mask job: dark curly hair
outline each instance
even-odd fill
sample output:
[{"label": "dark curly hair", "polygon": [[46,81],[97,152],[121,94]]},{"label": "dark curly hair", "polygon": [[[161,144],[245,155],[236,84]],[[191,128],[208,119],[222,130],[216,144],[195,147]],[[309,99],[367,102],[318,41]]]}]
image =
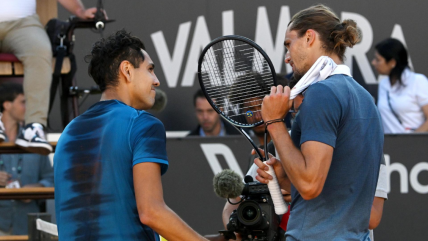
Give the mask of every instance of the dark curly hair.
[{"label": "dark curly hair", "polygon": [[106,39],[102,39],[96,42],[92,47],[91,54],[85,57],[86,62],[89,62],[88,71],[89,74],[99,86],[101,91],[104,92],[109,86],[113,87],[118,85],[119,67],[122,61],[127,60],[136,68],[140,67],[140,63],[144,61],[144,56],[141,49],[145,49],[143,42],[138,38],[133,36],[129,33],[122,29],[111,35]]},{"label": "dark curly hair", "polygon": [[3,112],[4,110],[3,103],[7,101],[12,102],[14,101],[19,94],[24,94],[22,85],[17,83],[11,82],[7,82],[9,83],[4,83],[0,85],[0,112]]},{"label": "dark curly hair", "polygon": [[323,47],[327,53],[336,53],[342,62],[343,61],[346,47],[352,47],[361,40],[361,34],[359,29],[358,29],[355,21],[348,19],[341,22],[334,12],[326,6],[321,4],[319,4],[302,10],[294,15],[288,25],[290,30],[296,30],[299,38],[303,36],[309,28],[319,32]]}]

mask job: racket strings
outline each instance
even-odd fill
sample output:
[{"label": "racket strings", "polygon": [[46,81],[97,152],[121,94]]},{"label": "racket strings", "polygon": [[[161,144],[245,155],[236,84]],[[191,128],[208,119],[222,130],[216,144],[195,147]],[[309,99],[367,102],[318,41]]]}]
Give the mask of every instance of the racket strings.
[{"label": "racket strings", "polygon": [[[244,57],[244,56],[235,57],[235,51],[229,51],[235,49],[229,45],[224,40],[223,45],[227,47],[220,49],[208,51],[208,52],[212,52],[207,55],[211,58],[205,58],[205,62],[211,62],[210,67],[216,68],[215,74],[221,73],[220,75],[229,73],[230,72],[220,71],[217,64],[219,61],[224,66],[229,66],[224,63],[235,63],[234,65],[235,69],[234,74],[238,70],[244,71],[248,71],[248,62],[252,62],[253,65],[256,61],[251,61],[251,56]],[[254,69],[258,69],[263,71],[266,70],[270,70],[268,65],[261,66],[263,67],[257,66],[253,66]],[[252,51],[248,53],[243,54],[254,54],[254,48],[248,48],[237,52],[238,55],[241,55],[241,51],[252,50]],[[214,51],[223,50],[223,54],[219,53],[214,55]],[[244,68],[238,68],[236,63],[243,63],[238,65]],[[229,62],[228,59],[234,60]],[[260,59],[259,55],[256,59]],[[221,82],[216,83],[221,85]],[[256,52],[257,55],[261,53]],[[224,58],[227,61],[223,61]],[[220,76],[224,78],[225,76]],[[231,76],[227,76],[229,78]],[[238,76],[234,76],[235,78]],[[244,60],[246,61],[239,61]],[[241,46],[243,45],[238,45]]]},{"label": "racket strings", "polygon": [[247,94],[249,93],[253,93],[260,94],[260,87],[258,86],[254,86],[246,87],[248,86],[247,83],[243,82],[244,83],[238,83],[234,86],[237,88],[234,88],[235,90],[230,90],[230,88],[209,88],[213,91],[210,91],[210,97],[214,99],[224,96],[224,91],[229,90],[229,95],[239,94],[240,92],[241,91],[235,89],[244,88],[245,88]]},{"label": "racket strings", "polygon": [[[208,90],[214,88],[214,89],[218,89],[222,87],[223,86],[225,86],[225,87],[233,85],[232,83],[226,82],[225,85],[218,81],[217,81],[211,86],[213,87],[207,86],[206,89]],[[273,79],[271,74],[261,74],[260,77],[264,78],[268,83],[273,85]],[[211,80],[210,74],[204,73],[203,74],[201,74],[205,76],[202,76],[203,81],[206,82],[203,84],[207,84],[212,81]],[[216,78],[221,78],[225,79],[229,77],[224,74],[219,74],[221,75],[216,76]],[[253,80],[250,78],[248,78],[248,80]],[[236,85],[236,82],[235,83]]]},{"label": "racket strings", "polygon": [[272,76],[272,71],[262,54],[250,45],[245,42],[237,40],[224,40],[211,46],[203,58],[201,74],[203,84],[207,94],[211,98],[218,109],[222,111],[224,115],[236,122],[243,125],[253,125],[262,121],[260,117],[261,104],[265,95],[269,94],[270,87],[274,85],[274,80]]},{"label": "racket strings", "polygon": [[[235,71],[242,72],[248,71],[249,70],[245,67],[239,68],[237,68],[235,64]],[[215,74],[222,78],[226,78],[226,76],[224,76],[228,73],[224,73],[223,71],[219,73],[217,73]],[[261,69],[263,71],[270,71],[270,68],[268,67],[260,67],[262,68],[258,68]],[[265,74],[263,75],[272,76],[269,74]],[[221,82],[218,83],[221,85]],[[244,65],[243,65],[241,66],[246,66]],[[256,67],[258,67],[257,65]]]}]

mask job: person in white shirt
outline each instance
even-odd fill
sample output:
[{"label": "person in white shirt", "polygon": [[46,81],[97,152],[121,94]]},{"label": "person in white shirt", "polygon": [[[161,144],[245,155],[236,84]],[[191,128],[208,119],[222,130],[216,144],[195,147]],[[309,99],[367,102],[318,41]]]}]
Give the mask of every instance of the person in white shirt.
[{"label": "person in white shirt", "polygon": [[[50,92],[50,87],[52,79],[52,54],[51,45],[47,34],[36,13],[36,0],[0,0],[0,52],[7,53],[12,53],[24,64],[24,79],[23,86],[27,101],[26,104],[25,123],[27,124],[16,140],[16,144],[32,152],[47,155],[52,151],[52,147],[45,139],[44,132],[47,122]],[[79,18],[84,19],[88,19],[93,18],[96,12],[96,8],[85,9],[80,0],[58,0],[66,9]],[[0,121],[0,142],[4,141],[5,129]]]},{"label": "person in white shirt", "polygon": [[393,38],[389,38],[379,43],[375,46],[375,56],[371,63],[380,75],[387,75],[388,77],[380,81],[378,91],[378,108],[381,115],[385,134],[407,133],[418,132],[428,132],[428,80],[425,75],[416,73],[410,70],[408,63],[408,54],[403,44],[399,41]]}]

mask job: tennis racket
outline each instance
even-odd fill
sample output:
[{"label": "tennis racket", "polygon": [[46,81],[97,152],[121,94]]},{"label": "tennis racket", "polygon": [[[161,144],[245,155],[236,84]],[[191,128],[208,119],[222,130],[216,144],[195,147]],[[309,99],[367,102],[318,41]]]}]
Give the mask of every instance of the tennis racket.
[{"label": "tennis racket", "polygon": [[[261,117],[261,106],[264,96],[269,94],[272,86],[276,86],[276,73],[272,64],[266,53],[255,43],[251,40],[241,36],[232,35],[217,38],[208,44],[203,50],[199,59],[198,66],[198,74],[200,86],[208,101],[216,112],[220,114],[224,119],[236,127],[249,141],[257,153],[261,160],[266,161],[252,139],[242,128],[252,128],[263,124]],[[269,181],[268,186],[274,205],[276,214],[280,215],[286,213],[287,209],[274,170],[269,164],[269,173],[274,179]],[[265,155],[268,156],[267,147],[267,133],[265,130],[264,143]]]}]

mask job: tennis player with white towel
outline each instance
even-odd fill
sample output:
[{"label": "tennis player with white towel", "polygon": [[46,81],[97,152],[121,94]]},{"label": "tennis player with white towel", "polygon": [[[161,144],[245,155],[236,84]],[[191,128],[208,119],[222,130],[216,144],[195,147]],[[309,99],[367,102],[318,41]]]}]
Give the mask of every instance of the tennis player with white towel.
[{"label": "tennis player with white towel", "polygon": [[[289,110],[294,98],[299,94],[304,94],[304,100],[298,110],[290,135],[284,125],[274,122],[267,127],[275,145],[280,159],[271,158],[267,163],[273,166],[281,188],[291,192],[292,196],[291,212],[286,234],[286,240],[369,240],[369,220],[382,156],[383,142],[383,135],[380,117],[371,95],[353,79],[347,66],[342,64],[346,48],[355,45],[360,39],[355,22],[351,20],[340,22],[338,17],[325,5],[316,5],[298,12],[291,20],[287,29],[284,43],[288,52],[285,62],[291,65],[295,76],[299,81],[292,90],[283,86],[272,87],[270,95],[265,96],[262,107],[262,117],[265,122],[282,119]],[[257,179],[266,184],[271,178],[266,172],[267,167],[257,158],[254,162],[259,166]]]}]

